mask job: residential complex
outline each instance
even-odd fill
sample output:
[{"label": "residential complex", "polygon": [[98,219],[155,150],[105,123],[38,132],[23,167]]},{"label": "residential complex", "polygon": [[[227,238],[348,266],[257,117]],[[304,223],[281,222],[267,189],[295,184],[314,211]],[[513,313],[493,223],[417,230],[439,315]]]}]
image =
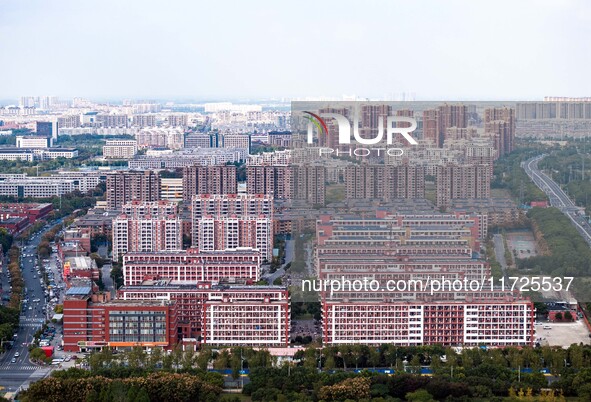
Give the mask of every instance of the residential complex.
[{"label": "residential complex", "polygon": [[404,165],[399,166],[381,165],[353,165],[345,168],[346,197],[351,199],[364,198],[390,199],[399,198],[406,198],[410,199],[419,198],[424,198],[425,194],[425,175],[423,167]]},{"label": "residential complex", "polygon": [[168,178],[160,177],[160,199],[162,200],[179,202],[183,200],[183,195],[184,187],[182,178]]},{"label": "residential complex", "polygon": [[490,197],[490,186],[491,174],[489,165],[460,165],[451,164],[444,166],[437,166],[437,173],[436,181],[437,191],[437,206],[449,206],[452,200],[457,199],[486,199]]},{"label": "residential complex", "polygon": [[107,140],[105,146],[103,146],[103,157],[106,159],[130,159],[134,157],[137,153],[138,149],[138,144],[136,140]]},{"label": "residential complex", "polygon": [[183,200],[189,203],[194,195],[203,194],[237,194],[237,167],[232,165],[226,166],[221,166],[188,166],[183,168],[183,176],[182,180],[183,194]]},{"label": "residential complex", "polygon": [[182,249],[182,223],[179,217],[177,204],[173,202],[161,201],[146,202],[138,201],[127,202],[122,207],[122,213],[113,222],[112,235],[112,254],[115,261],[119,260],[124,255],[129,252],[142,252],[175,251]]},{"label": "residential complex", "polygon": [[152,171],[120,171],[118,172],[110,172],[107,176],[107,180],[106,185],[107,189],[106,194],[107,207],[111,210],[116,210],[121,209],[122,205],[130,201],[155,201],[159,200],[160,194],[160,182],[158,174]]},{"label": "residential complex", "polygon": [[420,302],[393,302],[387,299],[366,301],[361,299],[349,300],[345,299],[328,300],[323,303],[323,342],[328,345],[359,343],[378,346],[387,343],[403,346],[435,345],[473,347],[484,345],[491,346],[532,346],[534,338],[534,310],[532,301],[514,296],[497,294],[480,294],[473,297],[468,296],[465,301]]},{"label": "residential complex", "polygon": [[247,193],[252,194],[267,194],[278,200],[292,198],[293,185],[292,178],[292,167],[288,166],[249,165],[246,169],[247,182],[246,185]]},{"label": "residential complex", "polygon": [[[381,287],[371,292],[357,292],[350,289],[340,289],[336,292],[321,291],[324,344],[342,344],[359,343],[373,345],[392,343],[404,346],[436,344],[447,346],[477,346],[483,344],[494,346],[519,346],[534,345],[534,307],[530,300],[508,291],[493,289],[475,291],[435,288],[433,281],[485,281],[490,275],[490,268],[487,263],[474,258],[474,253],[480,250],[479,239],[486,239],[486,217],[461,215],[391,215],[379,210],[377,218],[334,217],[322,216],[317,225],[316,270],[319,279],[350,281],[369,279],[376,281]],[[390,282],[407,284],[415,283],[415,288],[393,289],[386,286]]]},{"label": "residential complex", "polygon": [[242,247],[249,247],[259,250],[263,260],[271,261],[273,241],[273,198],[265,195],[238,194],[228,195],[217,195],[204,194],[193,196],[192,207],[192,222],[193,226],[192,235],[193,246],[202,251],[209,251],[231,249]]}]

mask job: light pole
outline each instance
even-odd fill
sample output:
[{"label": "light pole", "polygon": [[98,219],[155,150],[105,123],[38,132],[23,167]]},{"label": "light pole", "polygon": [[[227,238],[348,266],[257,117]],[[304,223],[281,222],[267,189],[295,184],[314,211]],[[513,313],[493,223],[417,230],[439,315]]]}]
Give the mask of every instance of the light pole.
[{"label": "light pole", "polygon": [[240,377],[241,389],[243,389],[243,376],[242,378],[243,370],[243,350],[244,349],[240,348],[240,365],[241,363]]}]

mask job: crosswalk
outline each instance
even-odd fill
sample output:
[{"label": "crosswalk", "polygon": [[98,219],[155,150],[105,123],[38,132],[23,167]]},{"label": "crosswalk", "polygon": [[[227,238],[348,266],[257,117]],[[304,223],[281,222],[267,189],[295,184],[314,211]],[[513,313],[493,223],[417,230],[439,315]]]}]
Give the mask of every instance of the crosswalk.
[{"label": "crosswalk", "polygon": [[40,328],[42,327],[42,323],[20,323],[20,326],[23,327],[27,327]]},{"label": "crosswalk", "polygon": [[0,370],[20,371],[24,370],[29,371],[33,371],[41,368],[40,366],[30,365],[20,365],[13,363],[8,363],[10,364],[5,364],[1,366],[0,365]]},{"label": "crosswalk", "polygon": [[20,316],[20,319],[19,319],[21,323],[30,323],[28,322],[37,323],[44,323],[45,319],[43,318],[36,317],[32,317]]}]

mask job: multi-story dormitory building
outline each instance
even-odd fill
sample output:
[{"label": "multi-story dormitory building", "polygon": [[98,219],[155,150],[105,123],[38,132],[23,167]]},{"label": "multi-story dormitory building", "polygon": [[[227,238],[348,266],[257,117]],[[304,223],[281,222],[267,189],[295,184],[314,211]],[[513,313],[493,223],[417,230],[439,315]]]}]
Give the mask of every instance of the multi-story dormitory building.
[{"label": "multi-story dormitory building", "polygon": [[127,252],[149,252],[182,250],[182,222],[178,214],[178,207],[176,203],[165,201],[156,201],[150,202],[132,201],[123,205],[121,214],[113,220],[112,241],[113,259],[116,261]]},{"label": "multi-story dormitory building", "polygon": [[260,279],[261,255],[258,250],[250,248],[239,248],[209,252],[202,252],[196,249],[189,249],[175,252],[127,253],[123,258],[123,266],[124,284],[129,286],[142,284],[145,280],[156,279],[169,279],[180,284],[193,284],[206,281],[237,283],[254,283]]},{"label": "multi-story dormitory building", "polygon": [[[446,215],[389,215],[379,210],[377,219],[322,216],[317,222],[317,245],[314,253],[316,270],[320,281],[376,281],[380,290],[333,289],[320,291],[323,317],[323,340],[325,344],[342,344],[359,343],[373,345],[392,343],[406,346],[432,344],[459,346],[475,346],[484,344],[491,346],[519,346],[532,345],[534,337],[534,310],[532,302],[516,293],[498,290],[490,285],[490,269],[487,263],[476,258],[474,252],[479,251],[479,240],[486,236],[486,221],[482,216]],[[482,289],[441,287],[444,280],[461,282],[472,281],[485,284]],[[434,281],[439,281],[439,287],[435,289]],[[394,287],[386,287],[389,281]]]},{"label": "multi-story dormitory building", "polygon": [[533,303],[528,299],[506,292],[479,292],[460,301],[395,301],[385,298],[381,300],[367,300],[335,297],[323,300],[322,306],[323,322],[323,343],[330,345],[359,343],[373,345],[391,343],[403,346],[414,346],[435,344],[456,346],[473,347],[482,345],[493,346],[532,346],[534,338],[534,312]]},{"label": "multi-story dormitory building", "polygon": [[449,214],[433,215],[388,215],[386,211],[378,211],[375,218],[337,217],[321,216],[317,223],[317,240],[319,246],[332,245],[345,248],[350,247],[364,247],[373,248],[381,253],[397,253],[401,255],[413,248],[418,249],[410,255],[453,255],[456,249],[462,250],[461,254],[480,251],[480,240],[486,238],[486,229],[485,217],[481,215],[453,215]]},{"label": "multi-story dormitory building", "polygon": [[285,346],[289,344],[290,310],[289,295],[286,287],[270,286],[214,285],[209,282],[187,285],[172,284],[170,280],[147,281],[137,286],[124,286],[118,291],[119,298],[126,301],[139,300],[155,300],[174,301],[178,311],[178,329],[183,338],[198,338],[202,343],[220,345]]},{"label": "multi-story dormitory building", "polygon": [[287,288],[277,286],[243,286],[238,283],[251,284],[259,279],[261,260],[260,251],[251,249],[228,250],[209,253],[203,253],[191,249],[177,252],[141,253],[127,253],[124,258],[124,287],[118,290],[118,300],[110,300],[110,294],[100,294],[91,286],[73,286],[68,290],[64,304],[64,349],[68,351],[91,351],[106,347],[123,348],[138,346],[146,348],[161,347],[169,350],[185,338],[213,345],[230,345],[287,347],[289,343],[290,325],[290,304]]}]

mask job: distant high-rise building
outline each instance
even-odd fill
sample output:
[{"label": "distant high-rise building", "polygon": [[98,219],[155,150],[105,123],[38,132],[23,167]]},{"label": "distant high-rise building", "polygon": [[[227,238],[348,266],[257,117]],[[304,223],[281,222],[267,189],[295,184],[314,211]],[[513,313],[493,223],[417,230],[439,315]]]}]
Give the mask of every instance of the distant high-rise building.
[{"label": "distant high-rise building", "polygon": [[210,134],[200,133],[190,133],[185,136],[185,140],[184,147],[187,148],[211,148],[215,146],[212,143],[212,137]]},{"label": "distant high-rise building", "polygon": [[62,128],[76,128],[81,126],[81,124],[80,115],[66,115],[68,116],[63,116],[58,118],[57,123],[58,121],[58,126]]},{"label": "distant high-rise building", "polygon": [[505,107],[503,108],[493,108],[485,109],[484,117],[485,129],[485,133],[493,137],[495,148],[498,152],[499,156],[506,155],[512,151],[515,137],[515,129],[516,125],[515,118],[515,109]]},{"label": "distant high-rise building", "polygon": [[295,199],[305,200],[308,203],[316,205],[325,205],[326,187],[326,167],[322,166],[311,166],[299,165],[292,167],[292,181],[293,185],[292,196]]},{"label": "distant high-rise building", "polygon": [[451,164],[437,167],[436,188],[436,200],[437,206],[444,207],[449,206],[452,199],[475,199],[490,198],[490,188],[491,174],[489,165],[462,165]]},{"label": "distant high-rise building", "polygon": [[398,166],[380,165],[356,165],[345,168],[346,197],[350,199],[370,199],[372,198],[388,200],[402,198],[408,199],[421,198],[425,198],[425,172],[423,167],[419,166],[402,165]]},{"label": "distant high-rise building", "polygon": [[[318,143],[314,145],[324,147],[337,148],[341,148],[341,147],[338,141],[339,135],[337,122],[333,119],[327,119],[326,122],[328,131],[327,135],[322,135],[317,138]],[[351,112],[349,108],[324,108],[317,111],[321,115],[325,113],[332,113],[339,114],[349,119]]]},{"label": "distant high-rise building", "polygon": [[446,129],[445,140],[469,140],[477,135],[477,129],[474,127],[461,128],[455,127],[450,127]]},{"label": "distant high-rise building", "polygon": [[140,115],[133,115],[132,122],[133,126],[146,127],[155,127],[156,125],[156,116],[152,114],[142,114]]},{"label": "distant high-rise building", "polygon": [[192,166],[183,168],[183,198],[185,202],[190,202],[193,195],[200,194],[237,194],[237,168],[233,165],[224,165],[222,166]]},{"label": "distant high-rise building", "polygon": [[432,141],[437,147],[442,147],[445,141],[448,129],[453,127],[462,128],[467,128],[468,117],[467,106],[463,105],[447,105],[447,104],[434,109],[423,110],[423,139]]},{"label": "distant high-rise building", "polygon": [[20,97],[19,102],[19,107],[21,108],[25,108],[33,107],[33,108],[37,105],[36,98],[33,96],[23,96],[25,97]]},{"label": "distant high-rise building", "polygon": [[158,174],[152,171],[121,171],[107,174],[106,190],[107,194],[106,198],[107,206],[110,210],[118,210],[126,203],[130,201],[158,201],[160,193],[160,182]]},{"label": "distant high-rise building", "polygon": [[252,194],[265,194],[272,195],[274,199],[291,199],[292,182],[291,177],[292,169],[288,166],[247,166],[247,193]]},{"label": "distant high-rise building", "polygon": [[170,114],[167,119],[169,126],[174,127],[187,127],[188,125],[188,115],[186,114]]},{"label": "distant high-rise building", "polygon": [[392,114],[392,108],[390,105],[383,104],[379,105],[361,105],[361,130],[366,129],[373,130],[379,128],[380,121],[384,128],[387,126],[387,117]]},{"label": "distant high-rise building", "polygon": [[58,122],[52,122],[36,121],[35,124],[35,130],[37,135],[44,137],[50,137],[53,141],[57,140],[58,136]]},{"label": "distant high-rise building", "polygon": [[96,121],[101,127],[108,128],[124,128],[128,127],[128,115],[112,115],[96,115]]},{"label": "distant high-rise building", "polygon": [[246,149],[250,154],[251,144],[251,139],[250,135],[246,134],[225,134],[221,136],[222,142],[222,148],[239,148]]}]

